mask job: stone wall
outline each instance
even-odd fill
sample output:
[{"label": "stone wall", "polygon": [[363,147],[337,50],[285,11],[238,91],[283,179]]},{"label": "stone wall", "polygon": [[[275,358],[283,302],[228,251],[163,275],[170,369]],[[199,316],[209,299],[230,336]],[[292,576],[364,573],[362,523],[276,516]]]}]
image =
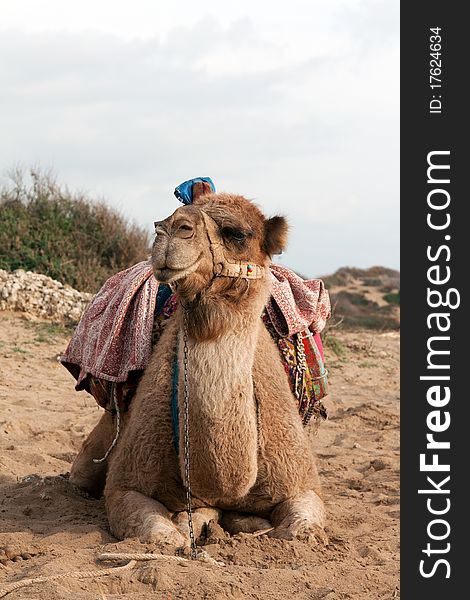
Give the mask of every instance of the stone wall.
[{"label": "stone wall", "polygon": [[82,293],[47,276],[19,269],[11,272],[0,269],[0,310],[7,310],[20,311],[34,316],[48,319],[57,322],[78,322],[85,308],[93,297],[91,293]]}]

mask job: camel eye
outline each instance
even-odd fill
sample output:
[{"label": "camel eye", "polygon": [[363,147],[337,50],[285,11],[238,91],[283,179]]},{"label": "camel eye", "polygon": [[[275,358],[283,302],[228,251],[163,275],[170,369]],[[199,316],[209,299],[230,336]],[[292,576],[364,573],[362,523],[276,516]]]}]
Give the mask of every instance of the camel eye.
[{"label": "camel eye", "polygon": [[237,242],[243,242],[247,238],[247,234],[240,230],[230,227],[225,227],[221,229],[221,234],[225,239]]}]

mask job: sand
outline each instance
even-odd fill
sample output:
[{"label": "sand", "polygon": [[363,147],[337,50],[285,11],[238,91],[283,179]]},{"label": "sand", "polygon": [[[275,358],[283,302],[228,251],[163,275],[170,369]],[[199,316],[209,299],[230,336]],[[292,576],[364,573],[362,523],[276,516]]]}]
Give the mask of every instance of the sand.
[{"label": "sand", "polygon": [[[228,537],[217,525],[209,530],[204,550],[226,566],[217,566],[201,562],[156,561],[108,576],[77,579],[69,577],[37,583],[9,593],[7,599],[57,600],[62,599],[150,599],[154,600],[250,598],[263,600],[308,599],[390,599],[399,597],[399,396],[399,334],[394,332],[334,332],[333,344],[340,356],[327,348],[327,361],[330,372],[330,394],[324,401],[330,415],[315,438],[318,463],[328,515],[327,547],[306,541],[290,542],[246,535]],[[66,480],[72,461],[85,437],[102,414],[90,395],[74,392],[72,376],[56,361],[67,342],[67,334],[46,323],[28,321],[18,314],[0,311],[0,596],[8,584],[28,578],[106,569],[95,558],[102,552],[161,552],[156,548],[131,540],[119,542],[109,533],[103,502],[80,493]]]}]

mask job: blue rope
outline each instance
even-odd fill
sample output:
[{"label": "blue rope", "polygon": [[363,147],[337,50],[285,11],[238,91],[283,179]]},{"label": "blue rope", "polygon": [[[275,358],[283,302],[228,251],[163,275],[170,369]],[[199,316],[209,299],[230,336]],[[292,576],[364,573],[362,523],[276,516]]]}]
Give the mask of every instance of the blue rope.
[{"label": "blue rope", "polygon": [[176,351],[173,364],[172,385],[171,408],[172,424],[173,436],[173,440],[175,448],[177,454],[179,454],[179,423],[178,400],[178,381],[179,375],[178,352],[178,341],[177,339],[176,347]]},{"label": "blue rope", "polygon": [[[179,453],[179,423],[178,400],[178,381],[179,375],[178,352],[178,339],[176,345],[176,350],[173,364],[172,379],[171,406],[172,427],[173,435],[173,440],[176,452]],[[156,314],[157,316],[161,315],[164,306],[169,297],[171,296],[172,292],[169,286],[160,283],[158,289],[156,303]]]}]

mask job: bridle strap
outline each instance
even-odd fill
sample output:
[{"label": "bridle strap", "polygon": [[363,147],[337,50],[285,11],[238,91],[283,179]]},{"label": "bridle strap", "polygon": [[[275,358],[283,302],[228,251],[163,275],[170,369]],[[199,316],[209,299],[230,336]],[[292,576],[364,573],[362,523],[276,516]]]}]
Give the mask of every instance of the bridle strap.
[{"label": "bridle strap", "polygon": [[263,278],[265,274],[265,267],[259,265],[248,261],[238,261],[232,262],[227,260],[224,253],[224,245],[214,236],[216,223],[204,210],[200,209],[203,216],[206,232],[210,243],[210,247],[213,259],[213,271],[215,276],[220,276],[238,278],[250,280]]}]

